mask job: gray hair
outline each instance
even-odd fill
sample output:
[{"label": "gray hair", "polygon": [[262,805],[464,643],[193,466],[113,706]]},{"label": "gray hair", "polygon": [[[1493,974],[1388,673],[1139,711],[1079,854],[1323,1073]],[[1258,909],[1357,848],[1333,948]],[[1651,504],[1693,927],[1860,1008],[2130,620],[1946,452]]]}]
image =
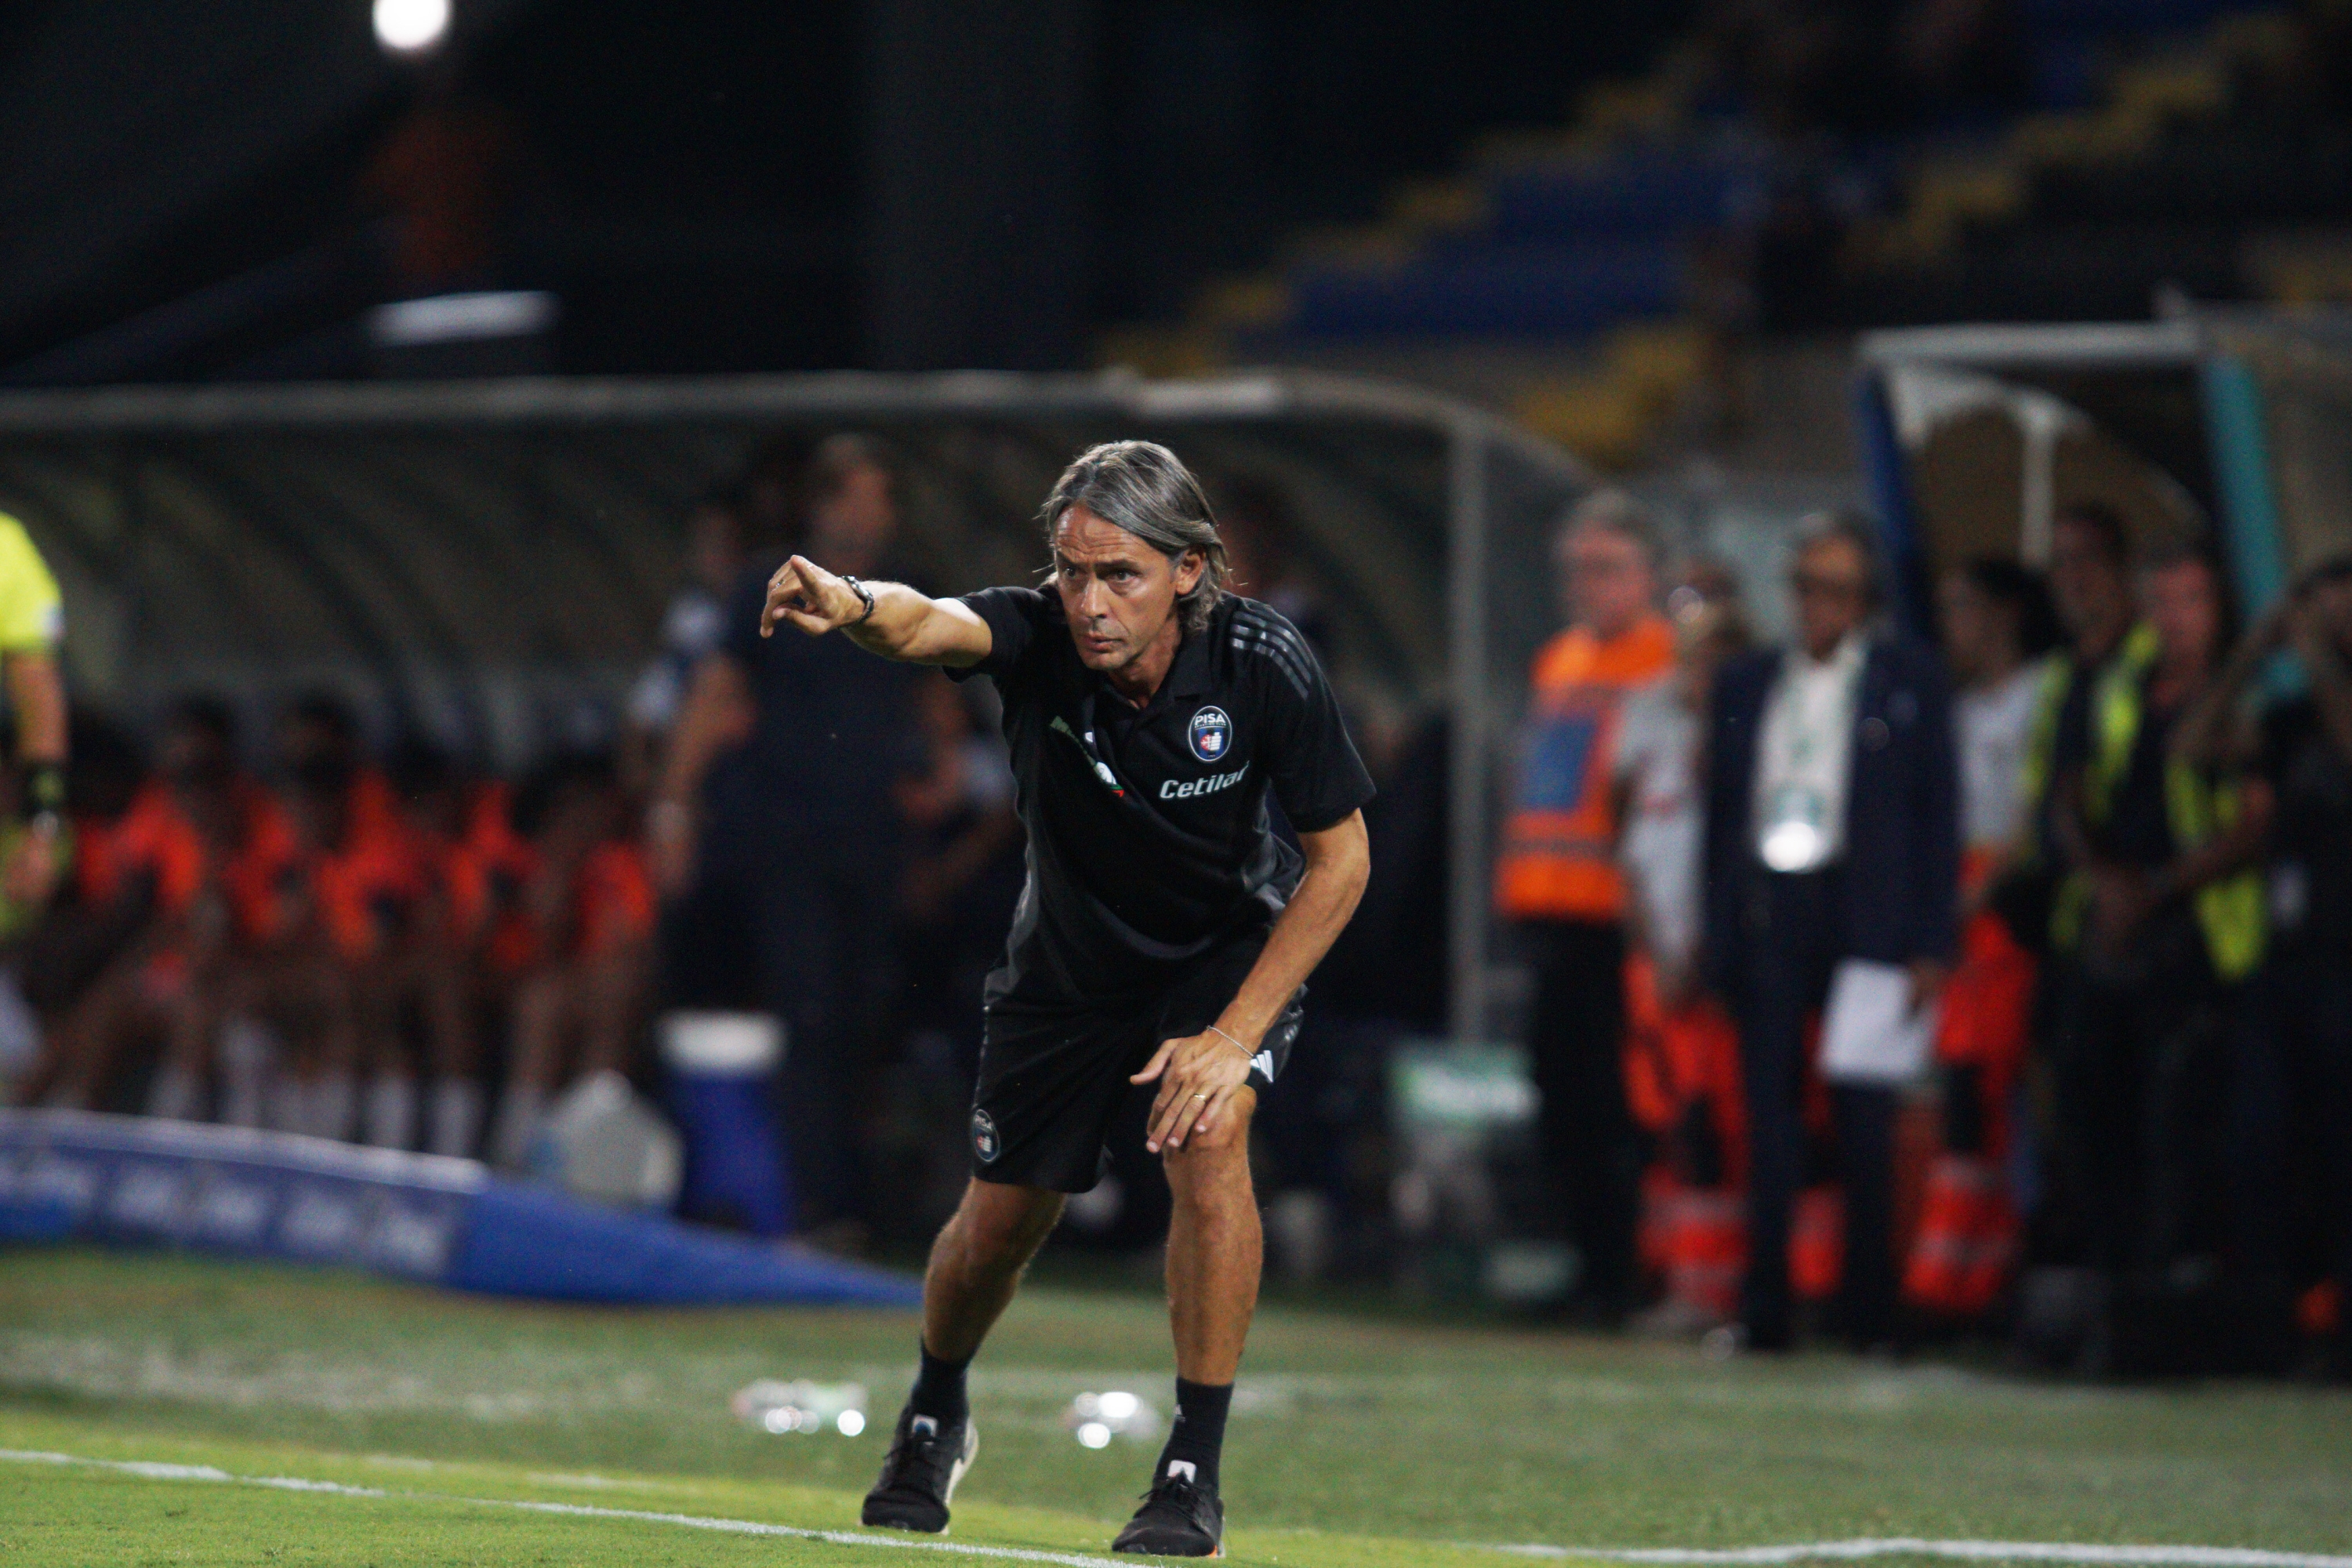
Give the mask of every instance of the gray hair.
[{"label": "gray hair", "polygon": [[1885,605],[1889,590],[1880,534],[1869,516],[1846,507],[1807,513],[1797,522],[1790,560],[1821,544],[1843,541],[1855,550],[1864,568],[1865,592],[1874,611]]},{"label": "gray hair", "polygon": [[1615,534],[1638,545],[1653,571],[1662,566],[1664,553],[1663,532],[1653,511],[1632,494],[1621,489],[1608,488],[1589,492],[1572,507],[1561,523],[1559,538],[1562,542],[1590,529]]},{"label": "gray hair", "polygon": [[1213,610],[1227,591],[1226,555],[1213,510],[1198,480],[1171,450],[1152,442],[1130,440],[1099,444],[1085,451],[1066,468],[1040,511],[1049,548],[1065,516],[1077,506],[1160,550],[1174,566],[1189,552],[1200,552],[1205,567],[1193,589],[1179,598],[1181,624],[1188,635],[1204,631]]}]

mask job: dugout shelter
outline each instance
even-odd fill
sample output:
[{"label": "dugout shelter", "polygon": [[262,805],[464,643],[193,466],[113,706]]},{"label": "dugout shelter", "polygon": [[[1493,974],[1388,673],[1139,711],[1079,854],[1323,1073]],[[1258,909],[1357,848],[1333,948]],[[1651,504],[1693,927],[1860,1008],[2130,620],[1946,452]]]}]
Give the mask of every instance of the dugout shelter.
[{"label": "dugout shelter", "polygon": [[2100,500],[2120,510],[2140,542],[2179,537],[2210,543],[2225,561],[2242,612],[2257,615],[2312,563],[2352,546],[2352,312],[2194,309],[2152,322],[2043,325],[1981,324],[1874,331],[1860,340],[1855,391],[1865,478],[1895,569],[1904,614],[1928,627],[1928,588],[1937,571],[1977,552],[2012,554],[2032,565],[2047,563],[2053,516],[2071,501]]},{"label": "dugout shelter", "polygon": [[297,689],[325,685],[349,693],[381,737],[416,733],[495,767],[520,767],[614,703],[653,647],[666,602],[682,577],[685,518],[696,499],[778,447],[847,428],[881,436],[898,461],[907,557],[935,592],[1030,579],[1044,563],[1034,510],[1068,458],[1093,441],[1137,436],[1167,441],[1211,483],[1271,485],[1288,499],[1297,534],[1291,545],[1328,593],[1340,689],[1366,711],[1448,724],[1446,941],[1451,1016],[1458,1037],[1482,1037],[1488,1019],[1490,809],[1496,749],[1535,647],[1556,626],[1549,540],[1587,477],[1565,452],[1469,405],[1392,384],[1286,372],[1158,383],[1115,372],[1092,376],[961,374],[125,388],[0,394],[0,509],[22,518],[59,574],[68,603],[67,668],[80,698],[137,721],[178,690],[209,688],[260,708]]}]

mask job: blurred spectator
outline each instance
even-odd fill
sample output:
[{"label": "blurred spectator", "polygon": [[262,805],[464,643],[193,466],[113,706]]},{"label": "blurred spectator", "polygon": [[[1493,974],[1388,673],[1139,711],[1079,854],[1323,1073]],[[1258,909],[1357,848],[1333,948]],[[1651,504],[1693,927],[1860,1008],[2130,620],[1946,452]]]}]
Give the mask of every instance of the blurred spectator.
[{"label": "blurred spectator", "polygon": [[910,987],[917,996],[917,1017],[955,1040],[961,1069],[968,1075],[980,1044],[980,983],[1001,956],[1002,934],[1022,887],[1021,830],[1013,807],[1013,779],[1001,742],[976,727],[965,695],[986,688],[960,688],[937,672],[919,688],[917,705],[925,749],[922,771],[898,780],[892,797],[909,838],[901,908]]},{"label": "blurred spectator", "polygon": [[[871,657],[844,639],[759,635],[758,621],[773,556],[743,574],[727,609],[723,644],[698,667],[647,826],[656,885],[675,902],[667,922],[670,1000],[704,1003],[730,990],[731,976],[698,969],[697,960],[730,952],[730,930],[747,933],[759,994],[787,1027],[781,1089],[785,1131],[805,1228],[856,1220],[864,1200],[856,1138],[856,1090],[884,1010],[875,1005],[888,929],[875,906],[899,879],[900,832],[891,805],[893,784],[920,765],[915,703],[923,671]],[[893,477],[879,446],[859,436],[835,436],[818,447],[793,489],[801,502],[794,548],[833,571],[866,577],[890,573],[898,524]],[[749,738],[736,750],[740,714],[753,713]]]},{"label": "blurred spectator", "polygon": [[114,726],[85,710],[73,714],[70,773],[71,870],[44,913],[0,940],[0,955],[16,972],[25,1009],[15,1016],[13,1042],[0,1041],[0,1102],[17,1103],[49,1058],[47,1037],[138,930],[144,913],[113,898],[116,843],[121,823],[143,781],[143,763],[129,739]]},{"label": "blurred spectator", "polygon": [[[2338,1380],[2352,1378],[2352,556],[2339,555],[2313,573],[2283,617],[2283,640],[2295,654],[2310,684],[2306,693],[2281,703],[2265,717],[2263,763],[2277,799],[2274,897],[2279,947],[2273,958],[2263,1041],[2273,1051],[2286,1157],[2252,1160],[2243,1178],[2251,1206],[2273,1218],[2248,1224],[2251,1270],[2258,1276],[2288,1272],[2293,1247],[2284,1222],[2295,1215],[2291,1193],[2309,1193],[2315,1268],[2303,1274],[2334,1284],[2335,1326],[2323,1369]],[[2279,1145],[2257,1144],[2258,1156]]]},{"label": "blurred spectator", "polygon": [[511,1169],[526,1164],[549,1100],[572,1080],[604,1071],[631,1071],[651,974],[655,900],[638,848],[620,837],[624,802],[609,759],[580,758],[559,762],[537,781],[520,816],[529,839],[529,869],[518,900],[528,934],[528,967],[513,984],[510,1057],[491,1142],[492,1159]]},{"label": "blurred spectator", "polygon": [[2052,824],[2062,872],[2052,932],[2063,960],[2057,977],[2053,1047],[2063,1154],[2091,1260],[2110,1278],[2147,1278],[2169,1266],[2191,1241],[2196,1195],[2186,1185],[2218,1127],[2199,1108],[2214,1103],[2221,1086],[2222,1035],[2240,985],[2260,963],[2265,932],[2260,878],[2251,869],[2270,816],[2268,786],[2191,750],[2200,726],[2184,726],[2176,748],[2175,728],[2212,682],[2225,635],[2223,588],[2218,567],[2205,555],[2179,546],[2154,553],[2140,577],[2144,616],[2087,686],[2081,728],[2060,736],[2054,755]]},{"label": "blurred spectator", "polygon": [[[88,897],[144,927],[68,1012],[51,1042],[50,1058],[36,1088],[45,1103],[95,1109],[111,1101],[123,1062],[160,1042],[164,1056],[149,1086],[147,1106],[154,1114],[195,1115],[214,1068],[214,1024],[227,970],[238,947],[259,939],[268,924],[269,892],[295,864],[294,833],[273,798],[236,765],[236,725],[230,707],[216,699],[187,696],[167,710],[156,751],[157,778],[143,788],[111,836],[104,862],[92,862],[85,885]],[[215,1098],[222,1120],[260,1125],[265,1064],[232,1054]]]},{"label": "blurred spectator", "polygon": [[1627,1112],[1621,1070],[1625,891],[1618,860],[1614,763],[1622,707],[1630,694],[1658,680],[1674,662],[1674,633],[1656,609],[1656,531],[1651,518],[1630,496],[1612,491],[1591,496],[1571,513],[1556,546],[1570,626],[1538,651],[1530,676],[1530,707],[1519,737],[1515,794],[1496,874],[1497,911],[1516,924],[1537,971],[1537,994],[1529,1032],[1534,1074],[1542,1100],[1541,1139],[1583,1266],[1584,1305],[1601,1318],[1615,1318],[1629,1306],[1639,1158]]},{"label": "blurred spectator", "polygon": [[1667,600],[1677,655],[1670,677],[1633,693],[1624,702],[1616,751],[1620,858],[1632,896],[1628,921],[1636,952],[1654,969],[1659,1000],[1671,1010],[1693,999],[1704,920],[1704,835],[1703,772],[1705,720],[1717,674],[1726,661],[1746,651],[1749,641],[1734,577],[1717,563],[1703,560],[1686,564]]},{"label": "blurred spectator", "polygon": [[2054,857],[2059,773],[2078,766],[2089,749],[2095,690],[2109,677],[2110,666],[2146,661],[2152,646],[2152,633],[2134,634],[2136,613],[2130,576],[2131,539],[2123,516],[2104,503],[2085,501],[2063,507],[2053,521],[2050,587],[2067,646],[2063,660],[2043,692],[2033,721],[2024,775],[2031,849],[2040,858]]},{"label": "blurred spectator", "polygon": [[1745,1162],[1736,1035],[1719,1005],[1701,993],[1696,976],[1705,915],[1704,747],[1706,717],[1718,668],[1747,647],[1748,637],[1733,576],[1720,563],[1704,559],[1686,563],[1666,603],[1676,637],[1677,659],[1672,677],[1627,699],[1617,751],[1621,858],[1630,891],[1624,1079],[1633,1118],[1662,1152],[1645,1194],[1645,1210],[1666,1297],[1639,1325],[1645,1333],[1681,1334],[1704,1331],[1727,1315],[1735,1276],[1726,1265],[1724,1237],[1738,1241],[1732,1206]]},{"label": "blurred spectator", "polygon": [[340,698],[315,693],[293,702],[280,721],[278,735],[282,804],[293,835],[294,864],[263,896],[269,907],[262,939],[231,968],[219,1024],[224,1037],[267,1024],[290,1049],[278,1085],[285,1103],[275,1119],[279,1126],[332,1139],[352,1134],[361,1079],[372,1079],[365,1119],[371,1141],[404,1147],[414,1134],[415,1079],[396,1048],[394,1013],[417,975],[410,953],[418,938],[425,871],[388,779],[365,763],[357,721]]},{"label": "blurred spectator", "polygon": [[686,581],[672,598],[660,627],[658,650],[632,689],[627,701],[624,783],[634,788],[645,788],[658,775],[662,751],[679,716],[695,668],[718,648],[723,637],[725,602],[745,565],[744,526],[734,499],[716,491],[698,501],[688,519]]},{"label": "blurred spectator", "polygon": [[893,1161],[900,1186],[885,1217],[908,1239],[919,1239],[952,1210],[969,1173],[961,1133],[969,1118],[981,1037],[982,981],[998,959],[1024,876],[1024,838],[1013,807],[1013,780],[1002,742],[980,724],[971,704],[992,700],[994,690],[982,682],[960,687],[934,671],[919,683],[917,703],[924,744],[922,770],[899,780],[892,798],[908,837],[897,931],[905,1049],[898,1071]]},{"label": "blurred spectator", "polygon": [[1983,556],[1945,574],[1937,590],[1945,651],[1957,688],[1953,717],[1959,784],[1961,955],[1945,992],[1936,1042],[1944,1122],[1903,1285],[1906,1300],[1930,1311],[1968,1316],[1990,1307],[2015,1262],[2017,1226],[2004,1163],[2011,1142],[2012,1097],[2028,1046],[2037,975],[2033,932],[2020,933],[1999,897],[2024,839],[2026,759],[2041,693],[2059,674],[2043,661],[2057,640],[2056,616],[2039,578],[2014,561]]},{"label": "blurred spectator", "polygon": [[13,517],[0,512],[0,680],[14,736],[14,796],[0,839],[0,919],[28,923],[47,905],[66,868],[68,855],[64,816],[68,732],[67,699],[57,656],[64,630],[62,601],[57,583],[23,526]]},{"label": "blurred spectator", "polygon": [[[2026,816],[2021,852],[2010,879],[2011,929],[2027,948],[2044,958],[2037,986],[2038,1048],[2028,1066],[2048,1067],[2061,979],[2073,957],[2077,921],[2062,931],[2053,911],[2058,885],[2065,868],[2058,834],[2059,770],[2078,768],[2089,750],[2094,693],[2115,668],[2116,679],[2126,679],[2121,666],[2147,657],[2151,635],[2134,632],[2137,611],[2130,579],[2131,534],[2122,514],[2103,502],[2070,502],[2054,516],[2049,586],[2065,642],[2037,700],[2022,777]],[[2081,1261],[2089,1249],[2079,1203],[2067,1186],[2072,1173],[2055,1155],[2063,1141],[2055,1123],[2055,1088],[2044,1082],[2037,1091],[2036,1144],[2030,1146],[2029,1250],[2040,1262]]]},{"label": "blurred spectator", "polygon": [[2047,590],[2031,571],[2011,560],[1981,556],[1946,574],[1937,587],[1944,649],[1955,685],[1954,719],[1960,778],[1961,828],[1966,890],[1973,897],[1984,893],[2021,846],[2028,804],[2023,794],[2036,700],[2050,677],[2042,661],[2056,646],[2060,633]]},{"label": "blurred spectator", "polygon": [[422,1104],[404,1056],[381,1065],[371,1096],[368,1141],[380,1146],[408,1147],[422,1112],[424,1148],[439,1154],[470,1156],[479,1137],[485,1104],[480,1026],[486,1010],[503,1018],[506,995],[491,983],[492,937],[506,909],[516,901],[527,868],[516,863],[524,847],[506,819],[504,784],[471,785],[445,752],[413,742],[395,753],[387,772],[404,810],[404,825],[425,890],[414,942],[408,942],[394,994],[404,995],[424,1032]]},{"label": "blurred spectator", "polygon": [[459,89],[446,75],[436,78],[393,126],[375,153],[365,176],[366,190],[390,208],[397,226],[394,268],[401,289],[415,295],[495,284],[504,241],[504,218],[510,194],[516,140],[509,118],[499,105]]},{"label": "blurred spectator", "polygon": [[1322,587],[1309,568],[1298,559],[1299,533],[1289,501],[1282,490],[1269,482],[1239,481],[1228,486],[1217,512],[1219,534],[1225,542],[1234,591],[1272,605],[1297,627],[1327,666],[1332,661],[1331,621]]},{"label": "blurred spectator", "polygon": [[[2269,838],[2271,947],[2252,995],[2252,1024],[2237,1039],[2232,1176],[2236,1259],[2257,1329],[2268,1316],[2282,1332],[2291,1287],[2332,1283],[2339,1305],[2333,1343],[2323,1352],[2329,1371],[2339,1377],[2352,1372],[2340,1304],[2352,1295],[2352,556],[2338,556],[2313,570],[2246,637],[2184,723],[2178,750],[2197,765],[2226,767],[2253,746],[2276,808]],[[2282,649],[2293,653],[2305,678],[2305,689],[2271,704],[2255,735],[2244,735],[2236,721],[2246,691]]]},{"label": "blurred spectator", "polygon": [[[1957,873],[1956,782],[1948,704],[1941,671],[1927,650],[1870,624],[1883,591],[1874,539],[1864,523],[1836,516],[1811,523],[1791,572],[1800,645],[1733,662],[1718,678],[1710,721],[1706,806],[1708,905],[1706,946],[1711,981],[1738,1019],[1749,1130],[1748,1260],[1740,1309],[1747,1344],[1758,1350],[1784,1350],[1793,1342],[1788,1242],[1805,1136],[1799,1107],[1810,1017],[1825,1005],[1835,970],[1849,958],[1909,968],[1914,1008],[1933,996],[1954,949]],[[1855,1345],[1873,1346],[1891,1334],[1895,1283],[1891,1232],[1894,1089],[1877,1083],[1833,1083],[1833,1118],[1846,1213],[1842,1326]]]}]

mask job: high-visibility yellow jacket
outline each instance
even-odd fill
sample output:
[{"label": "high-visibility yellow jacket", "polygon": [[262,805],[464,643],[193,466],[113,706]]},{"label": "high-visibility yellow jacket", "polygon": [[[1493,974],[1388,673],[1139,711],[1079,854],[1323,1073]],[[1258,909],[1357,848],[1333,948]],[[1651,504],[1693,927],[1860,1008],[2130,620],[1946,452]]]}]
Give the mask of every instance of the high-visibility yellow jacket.
[{"label": "high-visibility yellow jacket", "polygon": [[[2116,655],[2094,674],[2089,703],[2090,742],[2084,780],[2082,806],[2087,826],[2095,828],[2105,821],[2129,767],[2145,714],[2147,684],[2160,651],[2153,626],[2135,626]],[[2267,944],[2267,915],[2260,870],[2250,868],[2198,889],[2191,900],[2215,972],[2225,981],[2242,980],[2258,968]],[[2183,760],[2168,758],[2164,779],[2168,822],[2178,850],[2190,852],[2234,826],[2243,809],[2242,792],[2235,780],[2217,777]],[[2052,660],[2044,679],[2027,760],[2026,793],[2039,821],[2052,787],[2059,719],[2077,677],[2071,660]],[[2078,868],[2061,879],[2053,911],[2051,939],[2061,952],[2073,952],[2079,943],[2091,897],[2088,874]]]}]

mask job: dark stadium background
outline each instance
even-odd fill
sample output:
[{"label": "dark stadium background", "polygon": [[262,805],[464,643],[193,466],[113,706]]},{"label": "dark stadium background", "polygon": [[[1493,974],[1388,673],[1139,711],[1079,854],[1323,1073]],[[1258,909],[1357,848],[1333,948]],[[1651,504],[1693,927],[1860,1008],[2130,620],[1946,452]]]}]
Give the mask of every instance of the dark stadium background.
[{"label": "dark stadium background", "polygon": [[1554,121],[1584,83],[1629,68],[1679,18],[1677,6],[1047,3],[997,8],[926,3],[762,6],[498,0],[460,6],[446,57],[425,63],[387,59],[369,34],[364,8],[273,0],[235,7],[165,0],[148,5],[16,5],[1,25],[9,100],[19,106],[0,204],[13,238],[0,265],[0,365],[14,365],[142,312],[299,257],[319,259],[198,342],[21,381],[351,374],[352,358],[271,359],[375,285],[363,184],[371,151],[418,93],[447,81],[498,110],[511,138],[513,195],[499,280],[560,290],[566,304],[559,368],[578,373],[1081,367],[1104,325],[1173,314],[1208,276],[1261,261],[1286,226],[1369,217],[1395,179],[1444,167],[1478,132]]}]

